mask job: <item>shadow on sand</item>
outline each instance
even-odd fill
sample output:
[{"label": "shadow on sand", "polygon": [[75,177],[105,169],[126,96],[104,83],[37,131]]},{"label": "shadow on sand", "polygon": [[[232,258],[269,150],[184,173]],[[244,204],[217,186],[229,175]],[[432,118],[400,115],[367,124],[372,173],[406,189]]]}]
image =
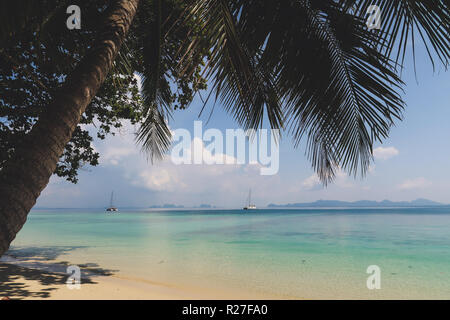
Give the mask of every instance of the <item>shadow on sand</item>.
[{"label": "shadow on sand", "polygon": [[[0,263],[0,298],[7,296],[13,299],[36,298],[49,298],[52,291],[56,290],[65,284],[70,275],[66,273],[69,263],[65,261],[52,262],[60,257],[60,256],[83,247],[76,247],[59,246],[55,247],[28,247],[12,248],[6,252]],[[81,270],[81,284],[96,284],[94,278],[100,276],[111,276],[118,270],[110,270],[102,268],[97,263],[85,263],[77,265]],[[40,290],[32,290],[26,281],[37,281],[40,287]]]}]

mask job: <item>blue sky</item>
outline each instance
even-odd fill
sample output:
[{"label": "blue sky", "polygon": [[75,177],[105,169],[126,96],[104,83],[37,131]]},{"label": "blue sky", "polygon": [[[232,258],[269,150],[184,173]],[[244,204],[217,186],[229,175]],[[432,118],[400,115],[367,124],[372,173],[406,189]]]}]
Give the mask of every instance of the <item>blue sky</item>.
[{"label": "blue sky", "polygon": [[[450,73],[437,63],[434,73],[424,48],[419,46],[416,53],[417,81],[415,76],[411,57],[407,61],[402,77],[406,84],[404,97],[406,104],[403,122],[397,122],[388,139],[381,145],[375,145],[375,159],[366,178],[352,178],[340,172],[335,182],[326,188],[321,186],[305,156],[302,146],[295,148],[288,137],[284,137],[280,145],[280,169],[277,175],[261,176],[257,167],[253,165],[174,165],[169,158],[152,165],[134,142],[133,137],[134,128],[128,124],[115,136],[102,141],[95,141],[95,147],[101,154],[100,165],[96,167],[86,167],[80,173],[79,183],[75,185],[54,176],[49,185],[38,200],[37,207],[102,207],[107,206],[111,190],[115,190],[117,206],[134,206],[143,207],[168,203],[196,206],[203,203],[224,207],[242,207],[247,196],[248,189],[252,187],[253,201],[259,207],[272,203],[307,202],[322,199],[334,199],[350,201],[366,199],[371,200],[413,200],[417,198],[425,198],[446,203],[450,203],[450,84]],[[198,98],[188,110],[174,112],[174,121],[169,122],[171,129],[186,128],[192,132],[193,126],[202,105]],[[217,104],[209,124],[205,124],[209,115],[208,108],[200,118],[205,128],[216,128],[221,130],[237,128],[236,123]]]}]

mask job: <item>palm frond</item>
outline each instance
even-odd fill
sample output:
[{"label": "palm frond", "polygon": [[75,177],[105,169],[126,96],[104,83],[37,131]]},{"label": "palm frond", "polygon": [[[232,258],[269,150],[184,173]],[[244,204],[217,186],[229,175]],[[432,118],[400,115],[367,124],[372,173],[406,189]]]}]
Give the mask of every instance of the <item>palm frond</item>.
[{"label": "palm frond", "polygon": [[[179,50],[180,57],[171,57],[172,61],[180,60],[176,77],[188,76],[196,72],[198,65],[192,62],[199,52],[210,51],[203,73],[212,84],[216,98],[241,126],[247,129],[259,128],[267,117],[272,128],[287,128],[297,146],[306,138],[306,152],[314,169],[325,184],[333,180],[337,170],[343,169],[352,175],[365,174],[373,157],[373,143],[386,139],[395,121],[401,119],[404,104],[399,93],[403,84],[398,75],[398,66],[402,65],[411,40],[414,55],[415,36],[419,35],[423,41],[433,64],[436,57],[447,67],[449,59],[449,10],[447,1],[403,1],[301,0],[274,1],[240,0],[189,0],[178,21],[195,21],[199,36],[189,36]],[[368,5],[378,5],[382,11],[382,22],[380,31],[369,30],[366,25]],[[149,78],[146,93],[156,86],[155,78]],[[147,70],[158,70],[156,64]],[[149,95],[149,102],[158,99]],[[163,106],[166,99],[156,103]]]},{"label": "palm frond", "polygon": [[155,19],[147,20],[149,23],[144,25],[147,35],[144,39],[143,48],[143,69],[141,77],[142,81],[142,94],[144,105],[144,115],[145,119],[138,132],[137,138],[153,163],[153,159],[162,159],[165,153],[169,150],[171,142],[171,133],[167,125],[167,120],[171,116],[172,108],[172,96],[170,88],[161,69],[163,44],[162,43],[162,0],[154,0],[150,7]]},{"label": "palm frond", "polygon": [[[325,184],[333,180],[336,170],[342,168],[352,174],[365,174],[372,158],[372,149],[374,141],[381,141],[387,136],[395,118],[400,119],[403,102],[393,88],[399,89],[401,81],[393,71],[393,67],[387,57],[366,46],[370,36],[361,23],[332,6],[324,7],[320,11],[305,0],[302,6],[306,13],[307,23],[305,33],[307,42],[311,41],[321,44],[312,49],[326,68],[317,68],[313,77],[310,70],[303,74],[302,83],[297,87],[292,83],[286,86],[289,99],[287,106],[287,116],[291,118],[291,128],[296,144],[300,143],[302,136],[307,133],[307,154],[320,178]],[[313,81],[313,86],[309,85],[309,80],[317,80],[316,76],[329,80],[322,84]],[[287,63],[282,67],[298,70],[298,63]],[[304,70],[304,66],[299,66]]]},{"label": "palm frond", "polygon": [[212,81],[216,96],[228,112],[232,114],[239,124],[248,129],[261,126],[266,112],[271,128],[282,128],[284,120],[282,114],[280,96],[273,81],[274,75],[257,63],[261,52],[252,52],[243,39],[238,27],[237,10],[229,1],[219,0],[207,0],[205,1],[194,1],[188,11],[187,19],[194,17],[196,22],[202,27],[203,35],[207,37],[208,41],[203,38],[196,38],[180,49],[185,53],[181,63],[181,69],[185,72],[190,72],[188,67],[183,66],[198,52],[204,50],[205,46],[211,51],[205,70],[206,78]]},{"label": "palm frond", "polygon": [[172,135],[165,118],[160,114],[156,107],[148,111],[146,118],[144,122],[141,126],[137,136],[137,141],[142,145],[145,152],[149,157],[151,161],[163,159],[164,155],[170,147],[172,139]]},{"label": "palm frond", "polygon": [[364,1],[346,0],[341,0],[340,3],[345,7],[350,9],[356,16],[363,17],[367,16],[367,8],[371,5],[375,5],[379,7],[381,11],[381,28],[378,32],[378,37],[374,43],[380,49],[388,56],[395,55],[396,62],[403,64],[409,44],[414,54],[416,44],[415,37],[418,35],[426,49],[434,68],[436,57],[446,67],[448,67],[450,56],[450,3],[446,0],[435,0],[431,1],[425,0],[401,0],[397,1],[385,0],[368,0]]},{"label": "palm frond", "polygon": [[[226,109],[232,112],[237,121],[249,128],[255,128],[261,121],[263,107],[267,111],[272,127],[283,127],[285,120],[297,146],[305,135],[307,139],[306,150],[313,167],[325,184],[332,181],[337,170],[341,168],[352,174],[365,174],[372,158],[373,143],[386,138],[395,119],[400,119],[403,103],[398,92],[402,83],[394,70],[395,64],[384,51],[376,50],[373,45],[378,39],[376,34],[368,31],[364,19],[348,12],[338,2],[329,0],[306,1],[265,1],[239,0],[228,2],[211,0],[195,2],[190,13],[196,15],[204,28],[213,40],[211,47],[212,53],[205,70],[214,83],[216,94]],[[187,57],[203,44],[199,41],[188,44]]]}]

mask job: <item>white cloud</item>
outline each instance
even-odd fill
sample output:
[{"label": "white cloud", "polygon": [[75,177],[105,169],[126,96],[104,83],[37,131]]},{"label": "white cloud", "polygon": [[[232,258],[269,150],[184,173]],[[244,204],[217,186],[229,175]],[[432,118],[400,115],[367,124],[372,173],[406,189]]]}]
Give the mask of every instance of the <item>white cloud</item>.
[{"label": "white cloud", "polygon": [[[144,205],[171,203],[189,206],[207,203],[225,207],[244,205],[249,188],[252,188],[253,201],[259,206],[272,202],[280,203],[313,201],[319,198],[338,199],[355,199],[363,192],[362,197],[366,197],[368,188],[355,181],[342,170],[337,171],[335,181],[329,184],[327,188],[323,187],[317,175],[312,173],[291,172],[281,171],[279,175],[260,176],[260,164],[246,164],[242,165],[232,164],[176,164],[171,161],[170,154],[163,160],[151,164],[135,140],[135,132],[137,128],[130,124],[125,124],[116,136],[109,136],[104,140],[94,141],[96,151],[100,152],[100,167],[92,169],[93,174],[82,177],[78,200],[73,200],[78,206],[84,206],[86,201],[98,205],[100,199],[104,199],[107,204],[110,190],[114,189],[119,201],[126,205]],[[213,162],[218,158],[235,157],[224,152],[212,153],[207,143],[195,138],[190,140],[192,148],[196,144],[198,148],[189,150],[189,157],[195,152],[202,152],[203,158]],[[57,193],[48,196],[49,201],[57,197],[58,190],[50,187],[49,191]],[[66,200],[75,198],[67,195]],[[369,171],[374,172],[373,164]]]},{"label": "white cloud", "polygon": [[59,208],[67,207],[67,199],[71,199],[76,198],[82,195],[82,190],[78,184],[72,184],[68,182],[63,178],[53,175],[50,179],[49,183],[45,189],[44,189],[39,197],[37,202],[36,207],[61,207]]},{"label": "white cloud", "polygon": [[394,147],[378,147],[373,150],[373,154],[376,159],[386,160],[393,157],[398,155],[399,154],[399,150]]},{"label": "white cloud", "polygon": [[[125,180],[123,184],[146,189],[150,192],[158,192],[158,201],[162,203],[177,203],[188,204],[194,201],[203,201],[217,205],[228,206],[236,199],[242,199],[243,205],[250,186],[256,202],[264,199],[263,194],[271,188],[282,189],[274,186],[280,185],[279,176],[260,176],[260,164],[245,164],[241,165],[235,164],[174,164],[169,153],[164,159],[153,164],[149,163],[134,139],[134,130],[130,124],[125,128],[128,133],[109,137],[105,140],[96,142],[96,148],[101,155],[100,161],[102,166],[111,168]],[[203,159],[212,162],[221,157],[224,161],[236,162],[236,158],[230,155],[222,153],[211,153],[200,139],[194,138],[191,142],[191,148],[188,152],[190,156],[198,152],[203,153]]]},{"label": "white cloud", "polygon": [[[316,173],[314,174],[302,181],[301,185],[301,189],[304,190],[310,191],[323,189],[323,185],[320,180]],[[340,188],[349,188],[354,187],[354,185],[350,180],[349,182],[349,177],[342,169],[336,171],[336,173],[335,180],[330,184],[336,186]]]},{"label": "white cloud", "polygon": [[[205,145],[201,139],[197,137],[194,137],[191,142],[191,148],[185,151],[187,155],[183,155],[188,159],[190,159],[192,163],[193,159],[202,159],[202,163],[207,164],[224,164],[224,163],[228,164],[237,163],[237,158],[233,156],[227,154],[216,152],[213,153],[205,147]],[[175,154],[171,154],[172,159],[177,163],[183,163],[183,157]],[[253,165],[259,165],[257,161],[250,164]]]},{"label": "white cloud", "polygon": [[316,175],[318,174],[314,174],[312,175],[304,180],[303,179],[302,186],[304,190],[318,190],[322,188],[322,185],[318,176]]},{"label": "white cloud", "polygon": [[185,189],[186,185],[181,181],[169,170],[165,168],[161,168],[158,170],[145,170],[138,175],[131,183],[138,186],[142,186],[150,190],[161,191],[168,191],[172,192],[176,190],[175,186],[177,186]]},{"label": "white cloud", "polygon": [[402,190],[421,189],[428,187],[432,184],[431,182],[422,177],[420,177],[418,178],[406,180],[401,184],[397,187]]},{"label": "white cloud", "polygon": [[347,173],[346,173],[342,170],[338,170],[336,173],[335,183],[338,187],[343,188],[350,188],[354,187],[354,185],[350,180],[349,182],[349,177]]},{"label": "white cloud", "polygon": [[132,144],[131,146],[117,147],[111,147],[106,149],[101,155],[101,159],[102,163],[109,163],[114,165],[118,165],[121,160],[126,157],[131,155],[135,155],[137,152],[136,153],[136,149]]}]

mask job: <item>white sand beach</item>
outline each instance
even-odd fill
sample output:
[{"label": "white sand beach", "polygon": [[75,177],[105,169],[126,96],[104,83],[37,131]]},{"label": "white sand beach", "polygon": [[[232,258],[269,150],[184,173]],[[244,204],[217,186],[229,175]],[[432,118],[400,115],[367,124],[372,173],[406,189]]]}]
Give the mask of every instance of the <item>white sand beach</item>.
[{"label": "white sand beach", "polygon": [[136,278],[120,275],[109,275],[95,274],[95,269],[81,280],[80,289],[69,289],[65,282],[68,275],[62,272],[48,271],[61,269],[62,265],[54,261],[46,263],[35,261],[19,262],[7,256],[1,259],[9,262],[0,262],[0,299],[44,299],[67,300],[101,300],[105,299],[112,300],[142,300],[146,299],[157,300],[212,299],[276,299],[276,296],[269,296],[223,288],[208,288],[180,286],[146,279]]}]

